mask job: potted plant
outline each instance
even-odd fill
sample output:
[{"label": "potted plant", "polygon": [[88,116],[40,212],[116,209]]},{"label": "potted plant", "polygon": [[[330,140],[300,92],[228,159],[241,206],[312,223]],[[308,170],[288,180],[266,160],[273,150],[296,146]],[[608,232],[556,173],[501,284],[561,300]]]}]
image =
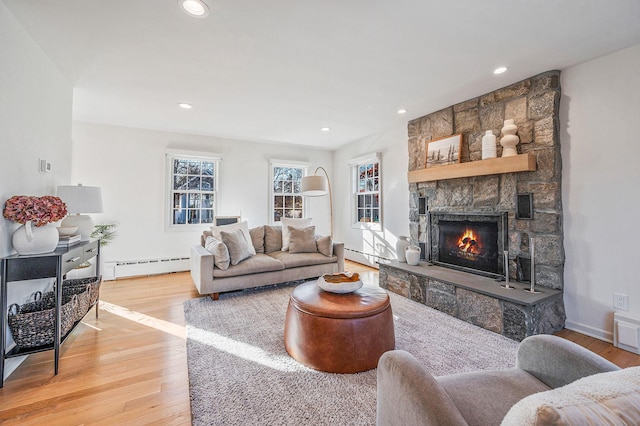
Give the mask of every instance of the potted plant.
[{"label": "potted plant", "polygon": [[58,197],[47,195],[41,197],[20,195],[11,197],[6,201],[3,213],[5,218],[23,225],[14,231],[12,239],[14,249],[21,255],[48,253],[56,249],[59,237],[58,232],[51,224],[64,218],[67,214],[66,204]]}]

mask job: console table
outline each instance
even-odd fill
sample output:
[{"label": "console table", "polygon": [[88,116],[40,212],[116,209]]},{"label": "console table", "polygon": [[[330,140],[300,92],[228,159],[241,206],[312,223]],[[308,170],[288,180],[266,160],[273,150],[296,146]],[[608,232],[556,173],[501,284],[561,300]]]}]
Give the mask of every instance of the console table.
[{"label": "console table", "polygon": [[[6,358],[20,356],[54,349],[54,373],[58,375],[58,370],[60,347],[66,336],[61,336],[61,318],[62,282],[67,273],[90,259],[96,257],[96,276],[100,276],[100,240],[82,241],[82,242],[67,248],[59,248],[52,252],[35,255],[14,255],[2,258],[0,313],[0,352],[1,356],[0,363],[0,388],[3,387],[5,362]],[[15,347],[7,352],[6,342],[8,306],[7,289],[10,282],[17,286],[21,281],[39,279],[56,277],[56,303],[55,328],[54,344],[32,348],[25,348]],[[77,325],[76,322],[67,335],[69,335]]]}]

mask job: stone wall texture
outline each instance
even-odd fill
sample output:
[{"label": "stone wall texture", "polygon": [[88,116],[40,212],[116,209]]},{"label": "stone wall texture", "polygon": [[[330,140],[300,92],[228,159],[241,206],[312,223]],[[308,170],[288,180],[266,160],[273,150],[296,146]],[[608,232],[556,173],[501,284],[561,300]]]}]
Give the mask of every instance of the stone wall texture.
[{"label": "stone wall texture", "polygon": [[[427,243],[427,223],[425,217],[418,214],[418,198],[426,197],[429,211],[480,212],[508,212],[509,256],[510,279],[517,279],[517,257],[529,259],[529,238],[535,239],[535,258],[536,286],[563,289],[564,248],[563,243],[561,185],[561,159],[559,133],[560,71],[549,71],[476,98],[468,100],[409,122],[408,129],[409,171],[426,168],[426,146],[429,141],[459,133],[463,136],[461,162],[481,161],[481,140],[486,130],[492,130],[497,138],[498,157],[503,151],[499,143],[504,120],[513,119],[518,128],[518,153],[533,153],[537,158],[537,171],[453,179],[410,184],[410,231],[412,243]],[[516,196],[520,193],[531,193],[533,198],[533,220],[516,220]],[[443,293],[441,304],[448,305]],[[431,297],[425,289],[422,297]]]}]

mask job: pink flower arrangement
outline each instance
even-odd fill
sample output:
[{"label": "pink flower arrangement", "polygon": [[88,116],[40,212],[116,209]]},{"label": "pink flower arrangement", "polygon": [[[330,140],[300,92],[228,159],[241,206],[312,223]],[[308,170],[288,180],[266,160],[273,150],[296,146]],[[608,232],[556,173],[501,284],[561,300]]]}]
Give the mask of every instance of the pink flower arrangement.
[{"label": "pink flower arrangement", "polygon": [[66,204],[58,197],[52,196],[43,196],[41,197],[20,195],[9,198],[6,202],[3,214],[5,218],[21,224],[26,224],[29,220],[34,225],[38,227],[63,219],[67,214]]}]

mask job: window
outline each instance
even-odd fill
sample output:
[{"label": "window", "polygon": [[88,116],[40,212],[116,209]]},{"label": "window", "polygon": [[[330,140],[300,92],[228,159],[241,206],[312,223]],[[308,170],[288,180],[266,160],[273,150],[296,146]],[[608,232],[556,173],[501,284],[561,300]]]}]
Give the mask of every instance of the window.
[{"label": "window", "polygon": [[282,217],[291,218],[300,218],[305,217],[304,198],[300,193],[301,189],[301,178],[306,175],[308,167],[308,163],[293,163],[287,162],[271,161],[271,209],[272,215],[270,219],[271,223],[278,223]]},{"label": "window", "polygon": [[357,158],[352,160],[353,190],[353,207],[352,216],[355,227],[368,227],[379,228],[381,221],[381,211],[380,188],[381,181],[380,174],[380,163],[377,154]]},{"label": "window", "polygon": [[178,226],[208,224],[213,224],[216,208],[218,180],[219,158],[202,155],[175,154],[167,154],[170,179],[169,188],[170,209],[169,222],[170,226]]}]

